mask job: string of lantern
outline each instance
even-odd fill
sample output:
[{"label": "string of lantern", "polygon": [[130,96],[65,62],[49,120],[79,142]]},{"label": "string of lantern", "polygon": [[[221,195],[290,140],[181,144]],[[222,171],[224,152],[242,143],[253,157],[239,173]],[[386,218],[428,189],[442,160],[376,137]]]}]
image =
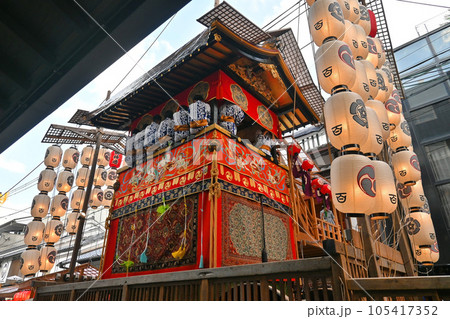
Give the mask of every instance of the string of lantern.
[{"label": "string of lantern", "polygon": [[[71,147],[64,152],[64,157],[61,147],[54,145],[47,148],[44,163],[46,168],[40,173],[37,186],[40,193],[33,198],[31,209],[32,220],[26,227],[24,241],[27,247],[21,256],[21,271],[24,276],[29,277],[34,275],[39,271],[44,273],[50,271],[54,266],[57,254],[55,245],[59,240],[64,229],[61,219],[65,216],[69,206],[69,200],[68,195],[75,180],[77,188],[72,194],[70,202],[71,213],[67,214],[65,229],[70,236],[77,233],[81,214],[86,195],[86,190],[90,171],[89,167],[93,160],[94,148],[90,145],[83,148],[81,155],[75,147]],[[98,168],[95,172],[94,179],[94,185],[89,202],[89,206],[94,209],[99,207],[110,208],[114,193],[113,186],[117,179],[117,168],[121,166],[122,155],[101,147],[97,161]],[[78,171],[75,179],[72,170],[76,168],[79,160],[82,166]],[[54,169],[62,163],[63,169],[58,176]],[[55,189],[59,192],[51,199],[48,194]],[[42,221],[50,212],[51,218],[45,225]],[[38,246],[44,241],[45,245],[39,251]],[[110,168],[107,172],[105,167],[109,164]],[[101,188],[106,185],[105,193]]]},{"label": "string of lantern", "polygon": [[50,229],[41,220],[46,217],[50,207],[50,198],[48,194],[50,192],[54,189],[57,175],[54,169],[59,166],[62,156],[62,150],[58,145],[54,145],[47,148],[44,160],[44,163],[46,167],[39,175],[37,187],[40,193],[34,197],[31,206],[31,214],[33,219],[26,227],[24,238],[25,245],[27,245],[26,249],[21,255],[21,263],[20,270],[25,277],[31,277],[39,271],[41,262],[40,261],[41,253],[38,248],[44,238],[44,230]]},{"label": "string of lantern", "polygon": [[[331,163],[331,190],[333,203],[337,209],[348,216],[360,217],[368,214],[373,220],[386,219],[398,206],[398,193],[406,214],[403,222],[406,228],[415,252],[416,260],[424,264],[431,264],[439,258],[434,229],[430,214],[424,210],[425,198],[421,184],[420,167],[417,156],[412,150],[411,137],[408,125],[402,114],[402,102],[399,94],[393,84],[393,78],[381,40],[376,37],[376,23],[374,14],[356,0],[306,0],[310,7],[308,19],[309,27],[314,43],[319,47],[314,56],[319,83],[323,90],[331,95],[324,104],[324,117],[325,127],[331,143],[342,154]],[[387,163],[377,158],[383,149],[385,140],[392,152],[391,160],[393,168]]]}]

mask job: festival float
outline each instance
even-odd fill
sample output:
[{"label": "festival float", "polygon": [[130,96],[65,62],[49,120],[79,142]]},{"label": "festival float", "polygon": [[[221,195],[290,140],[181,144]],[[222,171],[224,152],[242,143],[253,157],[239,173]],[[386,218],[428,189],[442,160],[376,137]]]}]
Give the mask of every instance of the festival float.
[{"label": "festival float", "polygon": [[[268,281],[272,293],[274,285],[301,285],[293,294],[305,289],[322,293],[311,298],[327,300],[325,288],[340,285],[339,279],[417,275],[412,264],[411,250],[418,262],[428,266],[439,258],[431,217],[420,200],[410,203],[421,192],[420,167],[411,146],[409,129],[401,114],[401,84],[393,86],[398,77],[394,62],[377,37],[375,14],[357,1],[308,0],[310,32],[318,48],[315,60],[319,83],[329,96],[326,102],[312,80],[291,29],[265,32],[224,2],[198,19],[207,28],[117,95],[110,97],[94,112],[79,111],[72,119],[73,123],[128,132],[123,148],[124,165],[120,166],[121,154],[116,152],[113,167],[118,173],[108,183],[108,202],[109,212],[99,278],[104,280],[225,267],[304,260],[333,255],[344,272],[330,281],[324,277],[316,284],[316,277],[306,282],[289,277]],[[292,132],[300,127],[324,123],[330,145],[339,151],[339,156],[332,161],[330,179],[323,178],[312,160],[292,138]],[[397,232],[395,247],[380,239],[389,218],[392,231]],[[348,297],[338,295],[338,289],[331,289],[335,299]],[[241,284],[241,297],[250,284]],[[237,291],[228,290],[228,294],[237,298]],[[255,289],[264,289],[262,280]],[[32,245],[28,254],[37,253]],[[357,221],[357,227],[352,226],[352,217]],[[380,14],[375,3],[372,8]]]}]

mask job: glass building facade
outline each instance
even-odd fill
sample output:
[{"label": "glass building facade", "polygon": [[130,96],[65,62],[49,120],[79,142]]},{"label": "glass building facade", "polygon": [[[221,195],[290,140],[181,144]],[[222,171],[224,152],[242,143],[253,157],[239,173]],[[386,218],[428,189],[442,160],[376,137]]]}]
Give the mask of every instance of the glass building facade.
[{"label": "glass building facade", "polygon": [[428,200],[440,250],[440,259],[436,266],[448,271],[450,263],[450,251],[448,247],[450,243],[450,109],[450,22],[439,28],[399,47],[394,50],[395,57],[403,86],[405,95],[403,106],[405,117],[409,124],[413,137],[413,147],[420,160],[424,190]]}]

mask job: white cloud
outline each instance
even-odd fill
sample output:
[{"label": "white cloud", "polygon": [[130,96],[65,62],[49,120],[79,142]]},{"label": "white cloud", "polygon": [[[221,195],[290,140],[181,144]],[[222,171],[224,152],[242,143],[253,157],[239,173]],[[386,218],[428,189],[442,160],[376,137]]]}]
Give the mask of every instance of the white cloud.
[{"label": "white cloud", "polygon": [[11,159],[9,159],[2,155],[0,155],[0,168],[4,169],[11,172],[18,173],[25,173],[26,169],[26,165],[23,163],[19,161]]}]

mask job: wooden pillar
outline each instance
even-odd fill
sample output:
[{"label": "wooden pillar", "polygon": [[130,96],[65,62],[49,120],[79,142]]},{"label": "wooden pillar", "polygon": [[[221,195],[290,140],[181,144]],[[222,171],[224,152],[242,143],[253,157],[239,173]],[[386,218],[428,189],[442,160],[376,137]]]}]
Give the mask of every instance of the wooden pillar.
[{"label": "wooden pillar", "polygon": [[[208,279],[203,279],[201,280],[200,291],[200,301],[208,301],[209,299],[209,283]],[[192,297],[193,296],[190,296],[191,300],[193,300]]]},{"label": "wooden pillar", "polygon": [[123,286],[122,291],[122,298],[121,300],[123,301],[127,301],[129,297],[129,293],[128,284],[125,283]]},{"label": "wooden pillar", "polygon": [[409,244],[409,240],[407,236],[405,228],[402,228],[399,216],[399,211],[397,207],[397,210],[392,213],[391,216],[395,230],[400,229],[400,231],[399,233],[400,235],[398,239],[399,241],[399,248],[403,261],[403,262],[407,276],[416,276],[417,274],[414,267],[414,262],[411,253]]},{"label": "wooden pillar", "polygon": [[358,221],[361,223],[362,231],[361,233],[364,246],[364,251],[367,265],[368,269],[368,273],[370,277],[380,277],[382,276],[377,257],[375,245],[372,232],[370,225],[370,221],[369,216],[365,216],[361,217],[358,217]]}]

